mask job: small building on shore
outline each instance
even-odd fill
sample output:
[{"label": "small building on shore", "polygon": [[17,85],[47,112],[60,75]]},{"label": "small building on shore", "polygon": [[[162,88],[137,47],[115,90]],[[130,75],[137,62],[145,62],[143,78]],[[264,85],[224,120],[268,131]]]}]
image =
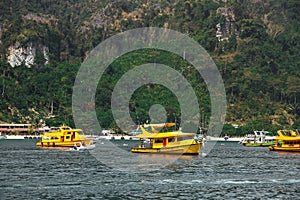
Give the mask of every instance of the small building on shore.
[{"label": "small building on shore", "polygon": [[38,128],[36,128],[31,124],[17,124],[11,123],[13,124],[0,124],[0,129],[1,135],[17,135],[32,134],[37,133],[39,134],[43,132],[43,130]]}]

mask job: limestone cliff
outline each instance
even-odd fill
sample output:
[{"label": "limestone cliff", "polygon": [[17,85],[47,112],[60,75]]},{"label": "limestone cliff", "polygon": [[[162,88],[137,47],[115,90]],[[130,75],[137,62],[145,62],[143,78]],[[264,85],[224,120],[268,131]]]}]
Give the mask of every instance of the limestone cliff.
[{"label": "limestone cliff", "polygon": [[23,46],[18,42],[14,43],[16,44],[10,46],[8,49],[7,61],[12,67],[16,67],[21,65],[23,64],[28,67],[30,67],[35,64],[36,56],[38,50],[42,54],[45,61],[44,64],[48,64],[49,63],[48,48],[44,46],[36,47],[30,42],[26,44]]}]

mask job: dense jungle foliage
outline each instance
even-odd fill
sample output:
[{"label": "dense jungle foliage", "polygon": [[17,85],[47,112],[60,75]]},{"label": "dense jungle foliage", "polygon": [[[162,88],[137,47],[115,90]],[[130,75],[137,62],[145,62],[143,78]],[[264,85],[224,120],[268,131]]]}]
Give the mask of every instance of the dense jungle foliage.
[{"label": "dense jungle foliage", "polygon": [[[255,129],[264,129],[274,132],[279,128],[300,128],[300,67],[300,31],[299,18],[300,2],[296,0],[254,0],[202,1],[132,0],[128,1],[72,0],[63,1],[55,0],[26,0],[22,1],[4,0],[0,3],[0,82],[1,99],[0,122],[27,122],[38,126],[45,122],[50,126],[64,123],[74,126],[72,115],[72,89],[78,69],[91,50],[104,40],[118,33],[135,28],[146,27],[165,27],[187,34],[205,48],[216,64],[223,78],[226,90],[227,110],[223,132],[232,135],[241,135],[251,132]],[[104,128],[117,128],[111,112],[110,98],[115,85],[122,75],[136,66],[147,63],[160,63],[172,67],[185,76],[192,86],[199,100],[200,114],[200,126],[205,127],[209,126],[210,110],[209,94],[202,78],[189,63],[180,57],[166,52],[151,49],[138,52],[132,52],[116,59],[106,71],[99,82],[95,99],[95,107],[100,124]],[[151,84],[140,87],[134,94],[129,103],[132,119],[138,124],[149,120],[149,110],[153,104],[162,104],[167,112],[168,121],[180,122],[180,106],[174,94],[160,85]],[[31,42],[35,47],[44,46],[48,47],[49,64],[44,65],[45,60],[42,54],[37,51],[34,65],[28,68],[24,64],[12,68],[7,61],[8,49],[17,42],[24,46]],[[220,40],[216,37],[216,24],[221,26],[228,39]],[[223,14],[219,8],[230,8],[231,12]],[[237,129],[231,125],[240,125]]]}]

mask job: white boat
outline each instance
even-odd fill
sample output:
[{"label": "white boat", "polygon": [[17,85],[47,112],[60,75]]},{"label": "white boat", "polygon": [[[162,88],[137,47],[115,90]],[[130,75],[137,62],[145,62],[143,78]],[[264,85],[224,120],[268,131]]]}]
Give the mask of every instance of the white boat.
[{"label": "white boat", "polygon": [[237,142],[241,141],[242,138],[238,137],[227,137],[229,136],[225,137],[227,136],[223,137],[220,137],[206,136],[206,141],[211,141],[226,142],[224,141],[231,142]]},{"label": "white boat", "polygon": [[134,131],[128,132],[129,137],[130,136],[135,136],[142,133],[143,132],[139,129],[135,130],[132,130]]},{"label": "white boat", "polygon": [[11,140],[16,139],[16,140],[31,139],[39,139],[42,137],[39,135],[5,135],[6,139]]},{"label": "white boat", "polygon": [[258,130],[254,131],[254,134],[249,134],[245,135],[245,137],[238,143],[245,145],[243,146],[259,147],[270,146],[274,144],[275,142],[275,136],[266,135],[270,133],[267,131],[261,130],[263,131],[256,131]]},{"label": "white boat", "polygon": [[6,139],[6,136],[4,136],[0,135],[0,140],[2,140]]},{"label": "white boat", "polygon": [[100,136],[99,135],[98,140],[139,140],[139,139],[132,137],[134,136],[124,135],[102,135],[104,136]]}]

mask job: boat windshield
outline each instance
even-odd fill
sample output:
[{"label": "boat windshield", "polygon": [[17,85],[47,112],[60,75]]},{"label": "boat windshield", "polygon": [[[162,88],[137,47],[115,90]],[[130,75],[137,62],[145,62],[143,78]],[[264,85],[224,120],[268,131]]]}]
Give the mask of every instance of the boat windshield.
[{"label": "boat windshield", "polygon": [[78,131],[79,136],[80,135],[84,135],[83,131]]},{"label": "boat windshield", "polygon": [[285,136],[300,136],[299,132],[297,131],[299,130],[284,130],[280,132]]},{"label": "boat windshield", "polygon": [[71,130],[71,128],[66,126],[60,128],[63,130]]},{"label": "boat windshield", "polygon": [[285,136],[292,136],[292,135],[291,131],[287,130],[283,131],[282,130],[282,134]]},{"label": "boat windshield", "polygon": [[60,130],[59,127],[51,127],[50,130],[50,132],[58,132]]}]

